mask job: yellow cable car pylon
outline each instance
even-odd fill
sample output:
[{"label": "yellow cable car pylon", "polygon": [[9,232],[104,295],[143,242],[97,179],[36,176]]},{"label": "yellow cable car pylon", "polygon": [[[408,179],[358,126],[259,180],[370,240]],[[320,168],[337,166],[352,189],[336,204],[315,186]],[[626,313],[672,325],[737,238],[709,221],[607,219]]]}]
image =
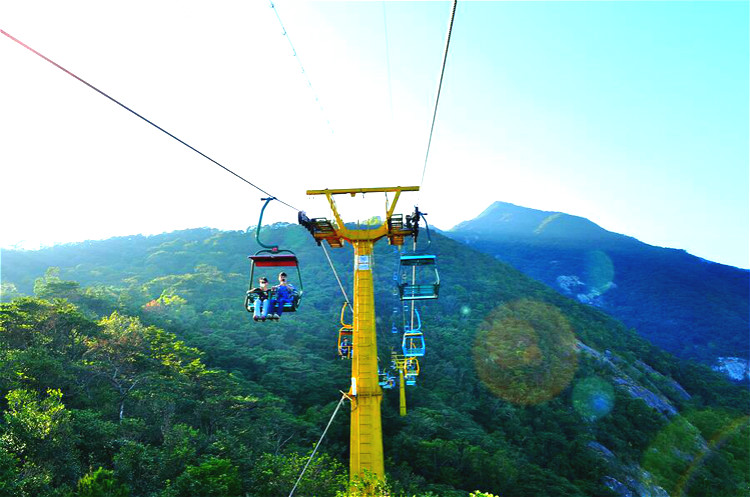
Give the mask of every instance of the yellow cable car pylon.
[{"label": "yellow cable car pylon", "polygon": [[[335,224],[323,218],[316,218],[303,223],[319,244],[326,240],[332,248],[343,247],[342,239],[351,243],[354,249],[353,341],[351,383],[348,395],[351,399],[350,449],[350,480],[363,475],[365,470],[379,479],[385,477],[382,435],[381,412],[382,390],[378,382],[378,367],[373,276],[372,272],[374,243],[386,236],[390,244],[402,246],[405,236],[414,236],[414,230],[403,222],[403,216],[393,214],[401,192],[419,192],[419,186],[403,187],[309,190],[306,195],[325,195],[333,212]],[[386,206],[386,216],[382,225],[374,229],[350,229],[345,226],[336,207],[333,196],[343,194],[354,195],[379,192],[395,193],[391,204]]]}]

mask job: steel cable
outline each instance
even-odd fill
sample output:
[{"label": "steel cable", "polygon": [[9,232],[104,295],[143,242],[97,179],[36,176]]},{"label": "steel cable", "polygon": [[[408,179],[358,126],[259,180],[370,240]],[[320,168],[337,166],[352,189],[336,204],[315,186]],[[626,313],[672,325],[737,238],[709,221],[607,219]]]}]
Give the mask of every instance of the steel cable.
[{"label": "steel cable", "polygon": [[[114,98],[81,78],[44,55],[19,40],[3,30],[0,30],[1,33],[32,52],[90,88],[123,108],[172,138],[210,161],[244,182],[263,193],[269,196],[274,196],[218,162],[161,127],[151,121]],[[300,210],[293,206],[277,198],[281,203],[297,211]]]},{"label": "steel cable", "polygon": [[427,147],[426,155],[420,183],[420,188],[424,181],[425,174],[429,156],[438,107],[439,101],[449,50],[450,41],[457,5],[457,0],[453,0],[453,5],[448,29],[442,65],[432,120]]},{"label": "steel cable", "polygon": [[337,405],[325,429],[317,443],[313,451],[303,469],[294,486],[290,492],[288,497],[292,497],[294,492],[296,489],[307,469],[315,454],[327,432],[332,422],[340,408],[344,400],[347,396],[343,394]]},{"label": "steel cable", "polygon": [[321,246],[325,254],[329,264],[331,268],[338,283],[345,300],[347,304],[351,307],[351,304],[346,293],[342,283],[333,264],[328,252],[323,242],[321,242]]}]

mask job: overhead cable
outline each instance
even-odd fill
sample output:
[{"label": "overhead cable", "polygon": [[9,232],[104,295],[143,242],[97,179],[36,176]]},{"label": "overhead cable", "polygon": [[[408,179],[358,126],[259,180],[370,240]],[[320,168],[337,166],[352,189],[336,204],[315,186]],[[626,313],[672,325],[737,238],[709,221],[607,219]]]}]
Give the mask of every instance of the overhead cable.
[{"label": "overhead cable", "polygon": [[[22,46],[40,57],[95,91],[123,108],[172,138],[210,161],[244,182],[263,193],[269,196],[274,196],[223,165],[156,124],[109,95],[89,83],[73,73],[11,35],[3,30],[0,30],[1,33]],[[293,209],[299,211],[295,207],[277,198],[281,203]]]},{"label": "overhead cable", "polygon": [[393,99],[392,92],[391,71],[390,64],[389,48],[388,39],[388,31],[386,11],[386,2],[387,1],[383,0],[382,5],[383,15],[384,35],[385,43],[386,65],[387,70],[388,90],[390,111],[390,115],[391,123],[393,123],[394,119]]},{"label": "overhead cable", "polygon": [[301,69],[301,71],[305,78],[306,82],[312,93],[316,102],[320,109],[321,113],[327,124],[331,133],[334,133],[333,127],[327,118],[326,113],[314,88],[313,89],[312,83],[306,72],[301,60],[284,25],[280,16],[272,0],[270,2],[270,6],[273,10],[278,20],[283,32],[282,34],[285,36],[292,50],[293,55],[297,60]]},{"label": "overhead cable", "polygon": [[431,143],[435,124],[438,107],[442,84],[448,56],[451,36],[457,5],[457,0],[453,0],[453,4],[447,35],[442,65],[437,92],[432,121],[427,148],[420,186],[422,186],[428,161]]}]

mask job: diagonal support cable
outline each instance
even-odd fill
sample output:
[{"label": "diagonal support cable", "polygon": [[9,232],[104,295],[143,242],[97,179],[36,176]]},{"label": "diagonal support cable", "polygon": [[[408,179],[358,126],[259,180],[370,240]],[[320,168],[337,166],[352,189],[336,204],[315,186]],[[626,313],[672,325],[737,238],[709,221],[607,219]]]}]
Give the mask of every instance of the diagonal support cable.
[{"label": "diagonal support cable", "polygon": [[342,396],[337,405],[325,429],[317,443],[313,451],[303,469],[294,486],[290,492],[288,497],[292,497],[296,489],[307,469],[322,441],[341,406],[343,402],[348,396],[342,393]]},{"label": "diagonal support cable", "polygon": [[348,305],[351,306],[351,304],[341,281],[333,264],[327,249],[323,243],[320,244],[325,254],[329,264],[331,268],[338,283],[345,300]]}]

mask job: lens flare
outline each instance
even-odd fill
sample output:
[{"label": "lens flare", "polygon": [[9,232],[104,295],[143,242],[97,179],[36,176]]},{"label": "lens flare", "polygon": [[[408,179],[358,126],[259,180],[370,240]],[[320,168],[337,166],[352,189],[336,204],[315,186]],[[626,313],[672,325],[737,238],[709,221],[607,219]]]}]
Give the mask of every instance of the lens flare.
[{"label": "lens flare", "polygon": [[747,440],[750,435],[750,416],[736,416],[729,412],[721,410],[708,409],[700,411],[692,411],[676,417],[658,433],[644,454],[641,466],[653,475],[656,482],[673,496],[685,495],[693,478],[713,453],[723,447],[728,447],[729,452],[746,459],[748,451]]},{"label": "lens flare", "polygon": [[609,256],[604,252],[600,250],[586,252],[585,260],[585,274],[584,279],[591,291],[602,295],[614,286],[614,266]]},{"label": "lens flare", "polygon": [[460,312],[463,317],[468,316],[471,312],[471,310],[469,306],[464,305],[464,306],[461,307]]},{"label": "lens flare", "polygon": [[553,398],[569,385],[577,367],[576,339],[568,321],[557,308],[548,304],[522,299],[505,304],[493,310],[481,324],[474,343],[473,353],[476,370],[481,380],[493,393],[510,402],[523,405],[539,404]]},{"label": "lens flare", "polygon": [[613,408],[615,399],[614,390],[611,384],[597,377],[590,377],[578,382],[573,388],[572,397],[573,407],[581,416],[590,421],[594,421],[608,414]]}]

